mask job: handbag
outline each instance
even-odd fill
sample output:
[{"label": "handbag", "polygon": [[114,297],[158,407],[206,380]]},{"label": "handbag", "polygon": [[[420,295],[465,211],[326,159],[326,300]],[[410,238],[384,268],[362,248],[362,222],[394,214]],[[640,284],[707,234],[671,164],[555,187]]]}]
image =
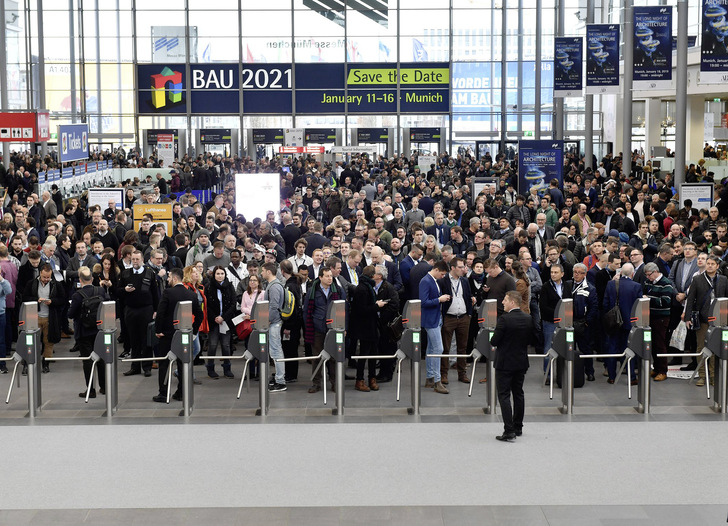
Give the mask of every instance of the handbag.
[{"label": "handbag", "polygon": [[605,315],[603,321],[605,330],[607,334],[614,335],[623,325],[623,320],[619,304],[619,280],[617,280],[615,284],[616,292],[616,305],[609,310]]},{"label": "handbag", "polygon": [[236,326],[236,332],[239,340],[242,341],[246,339],[252,332],[252,324],[251,320],[247,319]]},{"label": "handbag", "polygon": [[404,328],[402,315],[399,315],[387,324],[387,336],[391,342],[398,342],[404,332]]}]

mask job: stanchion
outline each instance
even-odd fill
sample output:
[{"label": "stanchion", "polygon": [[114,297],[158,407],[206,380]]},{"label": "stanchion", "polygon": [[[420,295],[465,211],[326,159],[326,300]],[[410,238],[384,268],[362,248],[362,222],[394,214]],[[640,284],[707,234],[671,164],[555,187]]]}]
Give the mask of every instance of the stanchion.
[{"label": "stanchion", "polygon": [[[650,376],[652,356],[651,342],[652,338],[651,329],[649,325],[649,314],[650,298],[638,298],[632,306],[630,322],[633,324],[628,337],[627,351],[641,359],[638,392],[638,404],[636,408],[637,412],[648,414],[650,410]],[[631,371],[628,370],[628,382],[631,386]],[[620,373],[624,367],[623,363]]]},{"label": "stanchion", "polygon": [[111,301],[101,303],[97,316],[97,323],[99,330],[96,336],[91,356],[93,363],[89,385],[93,385],[93,373],[101,361],[105,369],[105,386],[106,416],[109,418],[113,416],[117,410],[118,404],[118,380],[116,334],[116,303]]},{"label": "stanchion", "polygon": [[259,406],[256,411],[256,415],[261,416],[266,416],[269,408],[268,378],[269,356],[268,330],[270,325],[269,320],[269,301],[261,301],[253,304],[250,317],[253,329],[249,337],[249,345],[245,352],[241,358],[246,360],[244,370],[238,392],[238,399],[240,396],[247,372],[249,362],[256,358],[259,362]]},{"label": "stanchion", "polygon": [[475,347],[473,351],[473,367],[471,373],[471,381],[468,396],[472,396],[472,391],[474,382],[476,375],[476,367],[481,357],[486,358],[486,384],[486,405],[484,409],[484,413],[489,414],[495,414],[497,405],[497,389],[495,375],[495,359],[496,349],[489,343],[497,322],[497,300],[493,299],[487,299],[481,303],[478,315],[478,320],[479,330],[476,338]]},{"label": "stanchion", "polygon": [[421,330],[421,300],[407,300],[402,315],[403,325],[405,329],[399,341],[399,348],[396,354],[397,358],[397,383],[396,400],[400,400],[401,377],[402,361],[407,358],[411,364],[411,405],[407,410],[409,414],[420,415],[421,389],[420,382],[421,348],[420,336]]}]

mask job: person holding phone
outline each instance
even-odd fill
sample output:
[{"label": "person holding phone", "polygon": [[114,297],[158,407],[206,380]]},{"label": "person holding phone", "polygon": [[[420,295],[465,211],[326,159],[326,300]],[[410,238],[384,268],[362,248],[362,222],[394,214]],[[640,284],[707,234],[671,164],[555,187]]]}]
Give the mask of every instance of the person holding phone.
[{"label": "person holding phone", "polygon": [[419,295],[421,302],[421,327],[426,330],[427,338],[426,380],[425,388],[434,388],[435,393],[448,394],[448,389],[441,383],[440,359],[429,356],[435,354],[443,354],[443,345],[441,333],[442,321],[441,304],[451,300],[451,295],[442,294],[438,281],[443,279],[449,270],[448,264],[441,260],[434,263],[432,268],[419,284]]}]

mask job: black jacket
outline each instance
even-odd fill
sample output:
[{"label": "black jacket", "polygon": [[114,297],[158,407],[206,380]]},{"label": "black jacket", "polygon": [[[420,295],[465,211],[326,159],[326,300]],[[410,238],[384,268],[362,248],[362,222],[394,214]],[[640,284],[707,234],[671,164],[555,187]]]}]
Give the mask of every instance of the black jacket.
[{"label": "black jacket", "polygon": [[528,351],[528,345],[535,343],[532,317],[519,309],[514,309],[498,317],[496,327],[490,341],[496,348],[495,369],[509,371],[525,371],[529,368]]},{"label": "black jacket", "polygon": [[562,279],[562,295],[560,298],[556,290],[554,282],[550,279],[546,281],[544,281],[540,296],[540,309],[542,320],[548,322],[554,323],[554,316],[556,307],[559,301],[564,298],[572,298],[572,293],[571,282]]},{"label": "black jacket", "polygon": [[164,290],[157,309],[157,315],[155,319],[155,333],[163,333],[167,336],[171,336],[175,330],[174,323],[174,315],[177,304],[182,301],[192,301],[193,325],[193,332],[197,334],[203,317],[203,313],[197,298],[197,294],[193,291],[180,284],[176,286],[170,287]]},{"label": "black jacket", "polygon": [[[49,298],[52,302],[49,306],[49,320],[48,341],[51,343],[58,343],[61,339],[61,310],[66,300],[65,291],[62,285],[51,277],[50,284],[50,291]],[[38,292],[39,284],[39,279],[34,279],[25,285],[22,297],[22,302],[36,302],[39,298]]]},{"label": "black jacket", "polygon": [[87,285],[75,291],[71,297],[71,304],[68,313],[68,317],[74,320],[74,335],[76,340],[84,337],[93,336],[99,331],[96,327],[90,328],[84,326],[80,321],[81,309],[84,299],[95,296],[100,296],[104,301],[108,301],[110,298],[103,288],[91,285]]},{"label": "black jacket", "polygon": [[[694,277],[689,288],[685,304],[685,321],[690,321],[693,311],[699,310],[701,323],[708,323],[708,316],[710,311],[711,297],[711,292],[707,274],[703,273]],[[728,278],[717,273],[713,281],[713,291],[716,298],[728,296]]]},{"label": "black jacket", "polygon": [[[206,304],[208,322],[212,328],[214,321],[217,316],[221,316],[231,330],[235,326],[231,319],[236,316],[237,304],[236,294],[230,282],[226,279],[219,285],[216,280],[211,280],[210,284],[206,286],[205,294],[207,299]],[[217,292],[219,288],[222,293],[222,309],[221,307]]]},{"label": "black jacket", "polygon": [[352,337],[365,341],[376,341],[378,338],[378,315],[379,308],[376,304],[376,294],[373,289],[374,285],[374,281],[370,278],[366,276],[361,276],[351,301],[351,316],[349,319],[349,327]]}]

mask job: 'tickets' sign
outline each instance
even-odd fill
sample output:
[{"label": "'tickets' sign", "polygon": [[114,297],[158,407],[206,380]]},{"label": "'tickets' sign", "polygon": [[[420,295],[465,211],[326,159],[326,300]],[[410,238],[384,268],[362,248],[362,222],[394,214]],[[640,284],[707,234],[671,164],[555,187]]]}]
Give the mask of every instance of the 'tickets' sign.
[{"label": "'tickets' sign", "polygon": [[73,124],[71,125],[62,125],[58,126],[58,135],[60,147],[59,150],[59,160],[62,162],[68,162],[88,159],[88,124]]}]

